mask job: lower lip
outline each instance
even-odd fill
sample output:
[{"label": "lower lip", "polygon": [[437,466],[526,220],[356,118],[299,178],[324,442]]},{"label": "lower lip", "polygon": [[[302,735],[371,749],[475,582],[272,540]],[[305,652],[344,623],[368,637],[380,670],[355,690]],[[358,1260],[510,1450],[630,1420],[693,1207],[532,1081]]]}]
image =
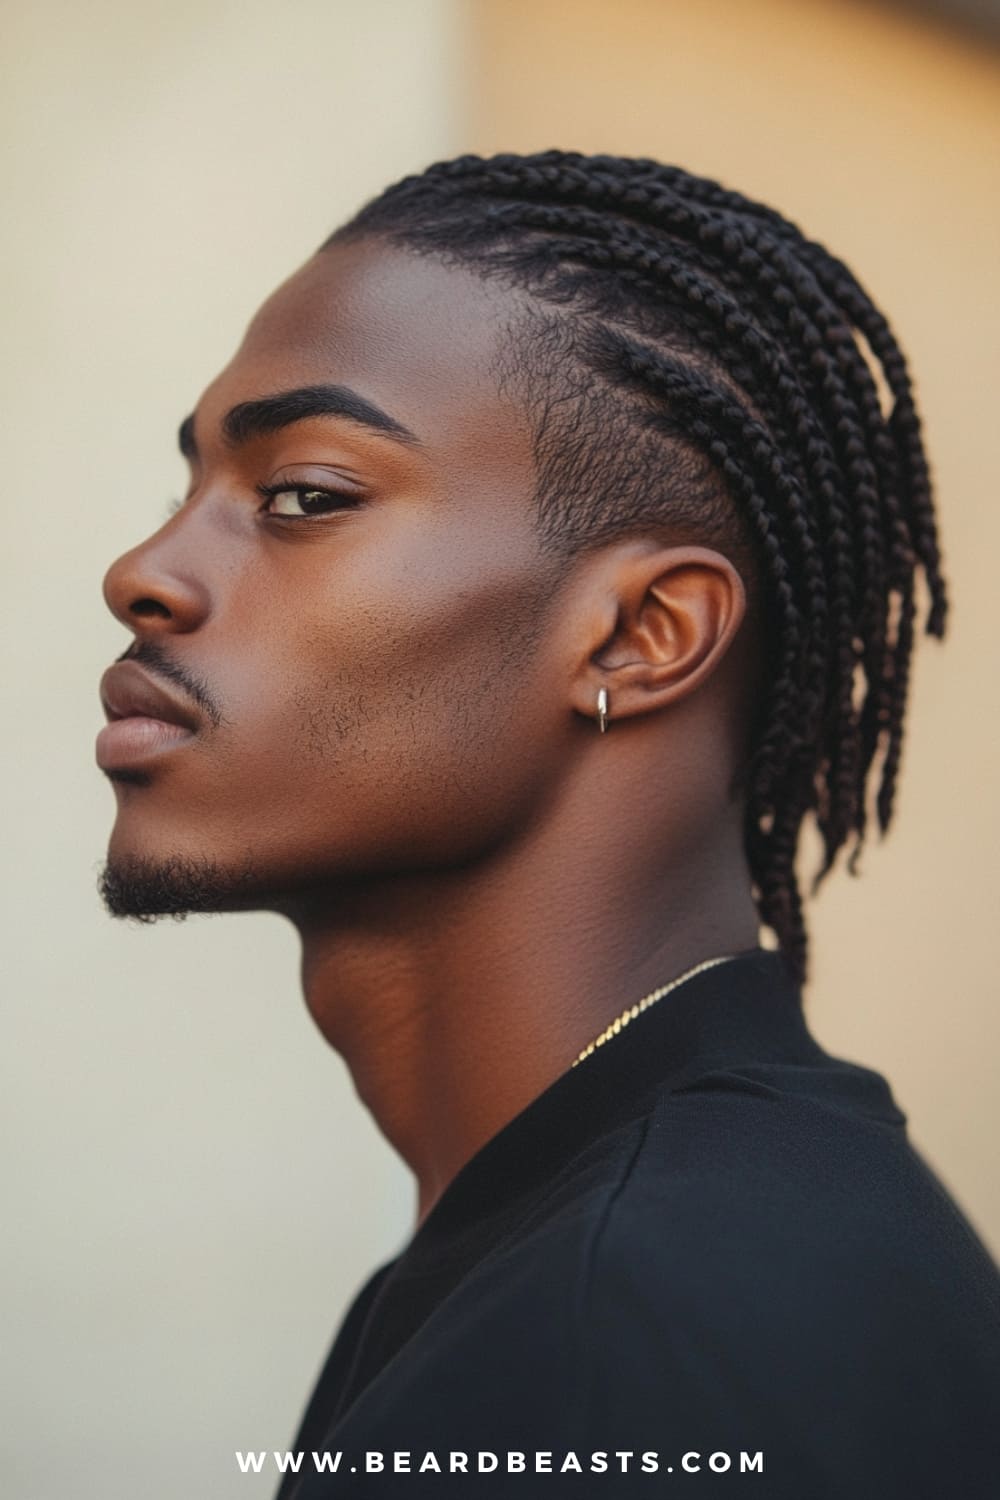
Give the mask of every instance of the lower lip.
[{"label": "lower lip", "polygon": [[193,733],[188,728],[149,717],[135,716],[112,721],[99,732],[96,743],[96,757],[99,768],[105,772],[143,763],[194,738]]}]

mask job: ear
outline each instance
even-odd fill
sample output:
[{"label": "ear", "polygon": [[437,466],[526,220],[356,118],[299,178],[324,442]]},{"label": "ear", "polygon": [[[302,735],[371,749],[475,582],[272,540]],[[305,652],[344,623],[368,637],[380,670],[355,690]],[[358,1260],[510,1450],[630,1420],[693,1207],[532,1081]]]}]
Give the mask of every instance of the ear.
[{"label": "ear", "polygon": [[588,644],[572,683],[572,707],[591,718],[596,718],[599,689],[606,689],[609,723],[661,709],[690,695],[717,670],[739,629],[747,610],[746,592],[740,575],[726,556],[708,548],[696,546],[665,547],[640,542],[608,550],[590,578],[586,631]]}]

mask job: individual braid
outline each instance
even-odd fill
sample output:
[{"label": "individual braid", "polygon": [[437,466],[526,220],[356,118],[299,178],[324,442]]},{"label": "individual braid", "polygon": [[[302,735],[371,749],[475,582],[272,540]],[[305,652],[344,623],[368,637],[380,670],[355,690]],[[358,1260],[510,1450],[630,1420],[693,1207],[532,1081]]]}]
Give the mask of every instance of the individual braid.
[{"label": "individual braid", "polygon": [[[921,569],[930,595],[926,633],[943,636],[947,607],[928,468],[907,363],[886,320],[847,267],[776,211],[711,181],[653,161],[550,151],[531,156],[460,157],[391,186],[333,238],[380,236],[531,292],[538,313],[514,333],[513,370],[535,418],[539,525],[543,542],[567,556],[648,525],[667,525],[727,550],[762,606],[769,672],[743,777],[745,846],[759,912],[800,981],[806,978],[808,945],[795,864],[802,821],[811,812],[824,845],[814,891],[851,838],[848,867],[854,873],[867,829],[867,788],[880,758],[875,805],[881,833],[890,825],[900,764],[911,652],[916,628],[915,574]],[[872,371],[876,361],[891,405],[884,415]]]}]

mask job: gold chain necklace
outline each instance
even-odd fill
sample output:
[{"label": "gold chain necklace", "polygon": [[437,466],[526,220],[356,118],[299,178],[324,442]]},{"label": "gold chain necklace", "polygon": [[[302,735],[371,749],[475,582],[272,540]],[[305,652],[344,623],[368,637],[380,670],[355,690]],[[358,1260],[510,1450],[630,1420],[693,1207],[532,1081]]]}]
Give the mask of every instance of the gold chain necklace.
[{"label": "gold chain necklace", "polygon": [[725,955],[703,961],[668,983],[656,989],[631,1006],[627,1008],[586,1047],[582,1050],[571,1066],[575,1067],[598,1048],[615,1036],[640,1014],[686,981],[711,968],[731,960],[736,955]]}]

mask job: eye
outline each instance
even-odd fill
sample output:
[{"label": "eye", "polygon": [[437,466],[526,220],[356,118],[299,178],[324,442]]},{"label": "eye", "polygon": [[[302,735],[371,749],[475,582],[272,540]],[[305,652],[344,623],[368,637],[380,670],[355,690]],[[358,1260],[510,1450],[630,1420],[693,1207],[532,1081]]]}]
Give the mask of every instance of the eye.
[{"label": "eye", "polygon": [[291,485],[284,483],[258,486],[259,493],[266,499],[265,511],[269,514],[286,518],[306,518],[331,513],[357,504],[358,496],[349,493],[310,485]]}]

